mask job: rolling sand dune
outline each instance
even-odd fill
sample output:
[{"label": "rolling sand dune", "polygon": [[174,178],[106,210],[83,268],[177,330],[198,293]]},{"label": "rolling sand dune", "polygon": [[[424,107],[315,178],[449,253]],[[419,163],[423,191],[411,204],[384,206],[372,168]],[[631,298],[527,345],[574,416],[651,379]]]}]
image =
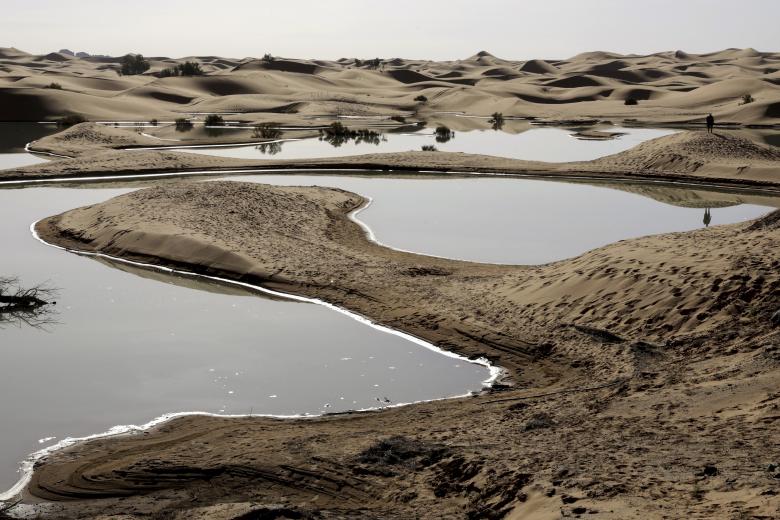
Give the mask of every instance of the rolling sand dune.
[{"label": "rolling sand dune", "polygon": [[[506,115],[555,120],[591,117],[610,120],[623,118],[649,123],[698,123],[711,111],[720,122],[755,125],[778,125],[780,54],[738,48],[696,56],[679,50],[643,56],[596,52],[584,53],[565,60],[514,61],[498,58],[484,51],[464,60],[439,62],[395,58],[380,60],[379,65],[347,58],[335,61],[276,58],[272,60],[219,58],[214,56],[175,59],[159,57],[150,58],[151,70],[141,75],[118,77],[119,58],[79,58],[59,53],[35,57],[13,48],[0,49],[0,96],[9,102],[0,117],[4,120],[55,119],[74,112],[93,120],[171,118],[188,112],[235,111],[242,115],[232,117],[259,121],[267,120],[268,107],[298,103],[286,119],[301,122],[296,114],[362,114],[361,107],[343,105],[340,100],[358,96],[367,97],[387,115],[418,115],[424,119],[439,110],[486,116],[498,110]],[[158,78],[160,71],[187,60],[199,61],[206,76]],[[53,81],[62,84],[63,91],[44,88]],[[740,104],[747,93],[755,99],[752,103]],[[423,93],[429,101],[417,102],[413,98]],[[638,105],[625,105],[626,98],[639,101]],[[111,98],[111,104],[100,103],[99,98]]]},{"label": "rolling sand dune", "polygon": [[774,462],[780,454],[772,438],[778,416],[780,371],[777,330],[770,317],[779,304],[780,280],[777,269],[780,240],[778,212],[752,223],[622,241],[568,260],[535,267],[486,265],[426,257],[390,250],[370,242],[347,214],[365,200],[342,190],[220,182],[173,184],[130,193],[98,205],[72,210],[36,225],[43,237],[60,245],[255,282],[281,290],[326,299],[469,356],[485,355],[508,369],[515,387],[453,402],[428,403],[386,411],[293,421],[183,417],[158,426],[148,433],[86,442],[53,455],[38,465],[27,491],[46,500],[51,515],[152,514],[173,507],[178,518],[238,518],[244,514],[294,518],[309,514],[379,518],[426,518],[434,507],[437,517],[544,519],[586,514],[608,519],[687,518],[732,518],[744,513],[770,518],[778,511]]},{"label": "rolling sand dune", "polygon": [[[270,186],[248,183],[171,181],[41,220],[34,228],[44,240],[65,247],[225,277],[324,300],[470,357],[486,357],[507,371],[493,389],[469,398],[302,420],[189,416],[167,421],[143,433],[92,439],[40,459],[19,500],[28,517],[213,519],[304,518],[498,518],[539,520],[566,517],[623,519],[712,518],[776,518],[780,512],[780,450],[776,441],[780,400],[780,210],[748,223],[620,241],[567,260],[536,266],[489,265],[430,257],[388,249],[371,241],[349,214],[367,202],[363,197],[338,189]],[[737,48],[698,56],[678,50],[642,56],[590,51],[565,60],[509,61],[484,51],[464,60],[436,62],[395,58],[373,62],[202,57],[150,58],[151,70],[139,76],[117,76],[117,58],[77,58],[58,53],[35,57],[14,49],[0,49],[0,118],[43,120],[79,113],[90,119],[163,120],[210,112],[236,112],[225,119],[304,125],[290,136],[310,136],[319,116],[406,116],[411,124],[455,116],[454,129],[484,128],[485,120],[450,115],[511,115],[506,128],[524,132],[533,124],[570,125],[593,139],[609,133],[587,128],[593,120],[645,124],[699,124],[709,111],[730,130],[678,132],[596,161],[555,164],[459,153],[412,152],[301,160],[239,160],[151,148],[178,138],[173,124],[153,128],[157,138],[88,121],[32,143],[32,150],[70,157],[0,172],[0,180],[278,168],[395,170],[432,175],[453,172],[586,178],[682,206],[708,207],[766,200],[780,189],[778,149],[751,141],[748,127],[780,124],[780,54]],[[159,71],[188,59],[201,62],[205,76],[159,78]],[[696,189],[702,184],[752,189],[723,197]],[[665,191],[665,182],[689,183],[685,193]],[[199,125],[186,143],[205,141],[206,130]],[[627,178],[659,181],[650,187],[618,182]],[[248,128],[227,139],[247,140]]]}]

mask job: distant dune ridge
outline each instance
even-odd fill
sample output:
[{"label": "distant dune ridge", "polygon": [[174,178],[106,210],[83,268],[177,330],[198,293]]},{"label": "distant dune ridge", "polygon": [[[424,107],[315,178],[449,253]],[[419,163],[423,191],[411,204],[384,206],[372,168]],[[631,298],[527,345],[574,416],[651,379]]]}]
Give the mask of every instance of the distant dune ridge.
[{"label": "distant dune ridge", "polygon": [[[0,48],[0,120],[48,120],[76,113],[93,120],[119,120],[170,119],[191,112],[240,112],[260,121],[270,113],[286,112],[288,118],[327,114],[388,116],[448,112],[488,115],[498,111],[507,116],[533,117],[552,120],[585,117],[636,119],[645,122],[683,123],[697,121],[711,111],[719,122],[758,125],[780,125],[780,53],[739,48],[704,54],[691,54],[681,50],[645,55],[623,55],[600,51],[582,53],[565,60],[535,59],[524,61],[505,60],[483,50],[466,59],[440,62],[396,58],[373,60],[345,58],[334,61],[266,57],[235,59],[212,56],[179,58],[147,57],[152,67],[142,75],[119,76],[121,57],[93,56],[64,49],[37,57],[15,48]],[[199,63],[205,75],[193,77],[159,77],[161,71],[187,61]],[[744,104],[744,95],[750,95],[753,101]],[[55,82],[63,88],[46,88]],[[280,110],[295,103],[294,110]]]}]

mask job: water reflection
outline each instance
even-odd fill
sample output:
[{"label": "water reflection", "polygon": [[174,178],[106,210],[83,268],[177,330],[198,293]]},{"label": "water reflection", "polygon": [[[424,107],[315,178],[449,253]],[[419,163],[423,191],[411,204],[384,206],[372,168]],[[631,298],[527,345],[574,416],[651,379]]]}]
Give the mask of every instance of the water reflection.
[{"label": "water reflection", "polygon": [[263,143],[261,143],[254,148],[262,154],[267,155],[275,155],[281,152],[282,148],[283,142],[279,141]]},{"label": "water reflection", "polygon": [[712,218],[710,212],[710,208],[705,208],[705,214],[704,212],[703,222],[705,226],[705,227],[709,227],[709,225],[711,222]]}]

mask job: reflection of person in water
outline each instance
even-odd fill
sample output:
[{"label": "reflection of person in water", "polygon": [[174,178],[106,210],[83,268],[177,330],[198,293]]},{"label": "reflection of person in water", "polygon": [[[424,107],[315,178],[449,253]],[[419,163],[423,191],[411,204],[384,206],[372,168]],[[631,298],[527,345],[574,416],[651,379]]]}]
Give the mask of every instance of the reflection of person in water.
[{"label": "reflection of person in water", "polygon": [[707,115],[706,120],[707,131],[708,133],[712,133],[714,128],[715,121],[713,116],[711,113]]},{"label": "reflection of person in water", "polygon": [[705,214],[704,212],[703,222],[706,228],[707,227],[708,227],[711,222],[711,215],[710,210],[709,208],[705,208]]}]

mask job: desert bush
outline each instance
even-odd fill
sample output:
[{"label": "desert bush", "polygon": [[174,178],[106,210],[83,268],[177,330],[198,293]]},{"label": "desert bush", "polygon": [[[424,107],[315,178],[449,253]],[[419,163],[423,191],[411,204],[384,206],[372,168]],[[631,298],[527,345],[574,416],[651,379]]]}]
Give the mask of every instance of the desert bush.
[{"label": "desert bush", "polygon": [[442,143],[446,143],[454,137],[454,132],[446,126],[440,124],[435,130],[435,138],[437,142]]},{"label": "desert bush", "polygon": [[275,123],[263,123],[254,126],[253,131],[253,137],[256,138],[273,139],[277,139],[281,137],[283,132],[277,127]]},{"label": "desert bush", "polygon": [[748,93],[749,94],[744,94],[741,99],[741,104],[748,104],[754,102],[755,100],[752,96],[752,95]]},{"label": "desert bush", "polygon": [[262,58],[262,61],[268,63],[275,61],[275,57],[273,56],[269,53],[265,53]]},{"label": "desert bush", "polygon": [[151,67],[148,61],[144,59],[143,55],[139,54],[127,54],[122,59],[120,71],[122,75],[137,75],[145,72]]},{"label": "desert bush", "polygon": [[438,462],[450,454],[450,450],[444,446],[401,436],[394,436],[379,441],[367,448],[358,455],[358,460],[361,464],[388,466],[405,466],[413,469],[429,466]]},{"label": "desert bush", "polygon": [[325,141],[336,147],[338,147],[347,142],[353,139],[357,144],[364,143],[368,143],[377,145],[384,140],[380,133],[367,129],[351,130],[340,122],[336,121],[324,129],[320,129],[320,140]]},{"label": "desert bush", "polygon": [[626,98],[624,104],[627,105],[638,105],[638,100],[634,98]]},{"label": "desert bush", "polygon": [[86,122],[86,120],[83,116],[76,114],[71,114],[73,115],[68,115],[61,118],[57,121],[57,126],[65,128],[81,123]]},{"label": "desert bush", "polygon": [[369,68],[378,69],[382,61],[379,58],[374,58],[376,59],[368,60],[367,64]]},{"label": "desert bush", "polygon": [[200,76],[205,74],[199,63],[187,61],[185,63],[176,65],[170,68],[164,69],[158,73],[158,77],[163,78],[167,77],[186,76]]},{"label": "desert bush", "polygon": [[438,151],[436,147],[433,145],[423,145],[421,148],[422,151],[426,151],[433,152]]},{"label": "desert bush", "polygon": [[490,121],[491,125],[494,130],[498,130],[502,128],[504,124],[505,120],[503,114],[499,112],[496,112],[492,114]]},{"label": "desert bush", "polygon": [[175,120],[175,127],[176,131],[183,132],[190,131],[193,127],[193,123],[189,120],[185,118],[179,118]]},{"label": "desert bush", "polygon": [[62,86],[59,83],[53,82],[48,85],[44,87],[48,89],[62,90]]},{"label": "desert bush", "polygon": [[210,114],[205,117],[204,124],[207,126],[220,126],[224,125],[224,120],[221,115],[215,114]]},{"label": "desert bush", "polygon": [[426,103],[428,100],[429,99],[425,96],[423,95],[419,95],[415,97],[414,100],[415,101],[422,103]]}]

